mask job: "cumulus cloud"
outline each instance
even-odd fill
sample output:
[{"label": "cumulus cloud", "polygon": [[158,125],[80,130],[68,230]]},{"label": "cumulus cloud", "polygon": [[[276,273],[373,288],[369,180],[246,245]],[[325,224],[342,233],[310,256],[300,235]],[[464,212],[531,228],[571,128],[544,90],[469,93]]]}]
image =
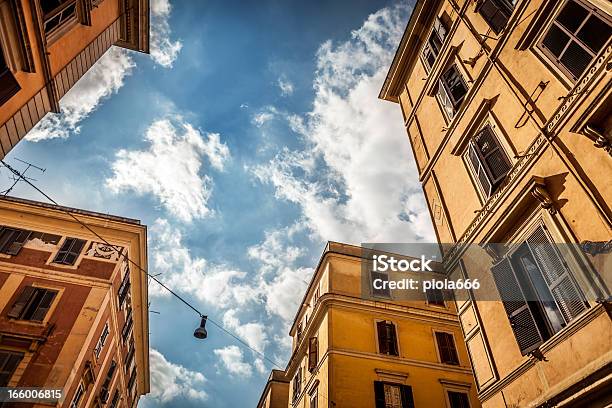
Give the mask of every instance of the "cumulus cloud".
[{"label": "cumulus cloud", "polygon": [[206,381],[204,375],[199,372],[192,371],[180,365],[168,361],[164,355],[155,349],[150,349],[149,353],[150,359],[150,369],[151,391],[145,398],[147,400],[153,400],[162,403],[167,403],[178,397],[204,401],[208,398],[207,393],[202,389]]},{"label": "cumulus cloud", "polygon": [[233,345],[222,348],[213,351],[216,356],[218,356],[221,363],[230,374],[243,377],[248,377],[252,375],[253,368],[249,363],[245,362],[242,350],[238,346]]},{"label": "cumulus cloud", "polygon": [[300,150],[282,150],[267,163],[250,168],[256,179],[274,186],[277,197],[299,205],[311,229],[322,239],[358,243],[366,240],[384,242],[406,242],[435,239],[416,174],[416,170],[398,106],[376,99],[404,26],[407,10],[403,5],[384,8],[369,16],[360,28],[352,32],[350,40],[338,44],[328,41],[322,44],[317,53],[317,69],[314,82],[315,97],[312,110],[305,115],[284,115],[292,130],[302,136],[306,146]]},{"label": "cumulus cloud", "polygon": [[172,33],[169,22],[172,7],[169,0],[151,0],[151,21],[150,44],[150,52],[151,56],[156,63],[166,68],[171,68],[184,44],[179,40],[171,40]]},{"label": "cumulus cloud", "polygon": [[241,312],[236,309],[231,309],[226,311],[223,317],[223,323],[225,327],[233,330],[237,335],[248,343],[250,347],[261,353],[263,353],[268,342],[268,337],[265,331],[266,327],[263,323],[254,321],[242,323],[237,316]]},{"label": "cumulus cloud", "polygon": [[[188,293],[213,306],[242,303],[251,298],[251,288],[241,285],[241,280],[246,276],[245,272],[223,265],[212,263],[203,258],[193,256],[183,242],[181,231],[167,220],[158,218],[149,229],[150,239],[149,245],[150,249],[152,269],[157,273],[161,273],[160,279],[169,286],[184,293]],[[149,292],[150,296],[169,296],[168,292],[162,289],[159,285],[152,283]]]},{"label": "cumulus cloud", "polygon": [[293,94],[294,90],[294,86],[292,82],[288,80],[285,76],[282,76],[278,79],[277,84],[281,91],[281,95],[284,96],[289,96]]},{"label": "cumulus cloud", "polygon": [[99,105],[122,87],[126,76],[130,75],[135,65],[130,55],[123,49],[111,47],[74,86],[66,94],[60,101],[61,113],[57,114],[48,114],[27,134],[26,139],[33,142],[37,142],[43,140],[60,138],[65,139],[71,135],[80,133],[80,123],[97,109]]},{"label": "cumulus cloud", "polygon": [[106,186],[113,192],[133,191],[140,195],[153,194],[168,211],[182,221],[188,222],[195,218],[202,218],[212,214],[207,205],[213,186],[211,176],[201,173],[205,157],[212,168],[222,170],[229,157],[229,148],[220,141],[220,135],[213,133],[204,135],[190,124],[177,118],[156,120],[146,131],[145,140],[150,144],[146,150],[119,150],[112,165],[113,176],[106,180]]},{"label": "cumulus cloud", "polygon": [[[60,101],[60,114],[49,113],[26,135],[25,139],[34,142],[52,139],[67,139],[72,135],[79,134],[81,130],[81,123],[88,117],[106,100],[119,91],[122,87],[126,78],[132,73],[135,66],[131,51],[113,46],[104,54],[100,58],[66,94]],[[171,29],[168,21],[171,13],[171,6],[168,0],[152,0],[151,5],[151,44],[150,51],[153,61],[164,68],[170,68],[177,57],[182,47],[182,42],[171,40]]]}]

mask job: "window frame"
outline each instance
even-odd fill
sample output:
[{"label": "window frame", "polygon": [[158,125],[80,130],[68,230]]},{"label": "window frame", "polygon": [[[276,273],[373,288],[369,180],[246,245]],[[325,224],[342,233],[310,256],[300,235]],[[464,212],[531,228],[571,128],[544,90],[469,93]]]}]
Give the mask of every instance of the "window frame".
[{"label": "window frame", "polygon": [[[510,3],[504,0],[478,0],[477,5],[475,10],[483,19],[495,34],[499,35],[504,32],[511,18],[515,8],[516,4],[516,0]],[[494,27],[493,22],[488,19],[482,12],[483,8],[486,2],[493,4],[497,9],[497,13],[501,12],[506,18],[505,23],[498,29]],[[504,6],[508,7],[508,9],[503,9]]]},{"label": "window frame", "polygon": [[[7,354],[6,359],[0,368],[0,373],[5,373],[7,376],[7,380],[5,384],[0,383],[0,386],[6,387],[10,384],[12,379],[24,358],[25,357],[25,353],[18,352],[11,350],[0,349],[0,354]],[[19,359],[14,363],[14,368],[7,370],[6,367],[11,357],[15,357]]]},{"label": "window frame", "polygon": [[69,406],[69,408],[78,408],[84,395],[85,395],[85,388],[81,380],[73,396],[73,397]]},{"label": "window frame", "polygon": [[[419,52],[419,56],[426,72],[431,73],[442,52],[449,37],[448,34],[450,28],[446,26],[440,17],[436,15],[432,24],[426,36],[426,38]],[[430,41],[434,34],[440,42],[440,47],[436,54],[432,49]],[[434,57],[433,64],[429,65],[426,54],[428,50],[431,52]],[[440,35],[439,29],[444,30],[444,34]]]},{"label": "window frame", "polygon": [[450,396],[451,393],[460,394],[466,395],[467,405],[468,403],[467,408],[471,408],[469,389],[460,389],[453,387],[454,388],[449,388],[445,387],[444,392],[445,390],[445,398],[448,408],[457,408],[452,405],[452,404]]},{"label": "window frame", "polygon": [[374,390],[374,399],[376,408],[384,408],[386,405],[386,398],[384,390],[385,385],[387,386],[399,388],[400,392],[400,401],[402,408],[415,408],[414,400],[414,396],[412,390],[412,386],[407,384],[400,383],[382,380],[376,380],[373,382]]},{"label": "window frame", "polygon": [[[461,365],[461,361],[458,350],[457,346],[457,342],[454,333],[449,331],[441,330],[437,329],[433,329],[433,334],[438,360],[441,364],[460,367]],[[441,346],[438,338],[438,334],[449,336],[452,341],[453,348],[456,359],[456,364],[448,361],[444,361]]]},{"label": "window frame", "polygon": [[318,337],[314,336],[309,338],[308,351],[308,371],[312,373],[317,368],[319,361],[319,346]]},{"label": "window frame", "polygon": [[[599,52],[595,54],[573,33],[572,33],[560,24],[555,24],[557,18],[569,1],[572,1],[585,9],[588,14],[576,30],[576,33],[593,14],[612,27],[612,18],[602,11],[594,4],[580,0],[565,0],[557,5],[543,26],[542,30],[538,34],[531,49],[544,63],[556,73],[560,74],[564,82],[571,86],[577,83],[582,76],[586,73],[599,54],[604,50],[609,42],[605,44]],[[581,74],[577,77],[567,68],[560,62],[560,58],[555,55],[542,43],[554,24],[566,35],[570,37],[568,41],[565,45],[560,55],[562,57],[570,44],[577,43],[581,49],[585,50],[593,57]]]},{"label": "window frame", "polygon": [[[57,249],[51,256],[50,264],[60,267],[73,269],[77,269],[86,251],[85,249],[89,241],[87,240],[75,237],[65,236],[61,241]],[[76,255],[72,263],[66,263],[67,258],[72,255]],[[78,253],[74,251],[75,244],[80,246]],[[68,242],[71,242],[68,248],[64,249]]]},{"label": "window frame", "polygon": [[[6,239],[6,242],[2,243],[0,249],[0,253],[7,256],[17,256],[21,250],[25,245],[28,241],[33,233],[32,231],[8,226],[2,226],[0,229],[0,243]],[[9,238],[5,238],[5,234],[11,233],[13,234]]]},{"label": "window frame", "polygon": [[[459,63],[455,61],[449,63],[441,73],[437,79],[437,82],[435,90],[435,97],[438,102],[443,115],[448,123],[452,122],[457,117],[457,113],[461,110],[467,95],[469,94],[470,89],[462,71],[459,67]],[[455,100],[449,87],[446,83],[445,76],[451,70],[455,71],[459,80],[465,88],[465,92],[459,101]],[[445,101],[445,97],[450,104],[451,112],[447,109],[448,105]]]},{"label": "window frame", "polygon": [[102,351],[110,333],[109,322],[107,321],[104,326],[94,349],[94,354],[97,360],[99,358]]},{"label": "window frame", "polygon": [[[44,286],[40,286],[33,283],[32,284],[23,286],[21,290],[14,300],[7,312],[7,317],[19,322],[37,325],[46,324],[53,314],[54,310],[60,299],[63,289],[53,288]],[[53,293],[53,295],[49,301],[49,305],[46,309],[45,313],[40,320],[35,320],[31,318],[39,311],[42,300],[49,293]],[[31,313],[31,317],[27,319],[23,318],[28,310],[32,307],[37,291],[46,291],[40,297],[35,310]],[[24,303],[20,310],[16,311],[17,305],[20,302]],[[30,292],[27,300],[23,299],[24,295],[28,294]]]},{"label": "window frame", "polygon": [[[374,322],[374,331],[376,342],[376,352],[381,355],[389,357],[397,358],[401,357],[400,343],[398,333],[398,325],[394,321],[382,319],[376,319]],[[384,323],[393,327],[393,331],[395,339],[395,350],[396,354],[392,354],[389,352],[386,353],[381,350],[380,336],[379,331],[379,323]]]},{"label": "window frame", "polygon": [[[429,289],[425,291],[425,293],[426,301],[428,306],[436,307],[441,308],[446,308],[447,306],[446,302],[444,299],[444,294],[443,290],[439,289],[433,289],[429,290]],[[432,292],[438,293],[438,291],[441,295],[441,299],[434,295],[434,300],[430,299],[429,293],[434,293]]]},{"label": "window frame", "polygon": [[[492,120],[488,119],[469,137],[461,156],[466,168],[482,202],[485,202],[498,191],[501,186],[514,166],[513,155],[509,155],[510,150],[505,139],[505,133],[495,131],[500,128]],[[496,148],[502,153],[509,168],[504,175],[495,180],[492,179],[491,171],[488,167],[484,157],[478,148],[474,146],[474,139],[487,129],[488,128],[491,136],[497,145]],[[491,191],[489,194],[482,184],[479,177],[480,174],[469,156],[472,148],[476,155],[488,181],[491,185]]]}]

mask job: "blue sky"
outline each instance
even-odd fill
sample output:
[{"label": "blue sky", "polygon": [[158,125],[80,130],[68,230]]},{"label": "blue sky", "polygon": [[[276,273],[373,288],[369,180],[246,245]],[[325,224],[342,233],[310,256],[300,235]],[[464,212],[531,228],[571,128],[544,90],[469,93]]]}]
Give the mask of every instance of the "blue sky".
[{"label": "blue sky", "polygon": [[[145,55],[112,48],[61,102],[63,114],[48,117],[8,155],[9,164],[19,157],[47,169],[45,173],[31,173],[38,184],[61,204],[138,218],[149,227],[149,269],[215,320],[273,360],[285,365],[289,354],[288,328],[326,241],[363,242],[410,242],[434,239],[398,106],[376,98],[409,14],[410,6],[391,1],[309,2],[261,1],[232,5],[224,1],[174,2],[156,0],[152,2],[152,54]],[[161,314],[150,314],[152,392],[145,400],[145,407],[238,407],[255,405],[272,366],[210,324],[208,340],[201,342],[191,336],[198,317],[151,283],[151,308]],[[22,184],[12,194],[35,199],[43,199]],[[0,177],[8,183],[6,171]]]}]

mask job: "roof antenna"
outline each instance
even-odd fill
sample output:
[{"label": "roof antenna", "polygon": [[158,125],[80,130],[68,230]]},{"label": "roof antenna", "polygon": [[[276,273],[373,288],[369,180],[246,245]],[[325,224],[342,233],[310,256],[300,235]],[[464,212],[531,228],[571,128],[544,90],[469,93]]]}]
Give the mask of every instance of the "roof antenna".
[{"label": "roof antenna", "polygon": [[[15,157],[14,159],[28,166],[22,171],[18,173],[19,175],[18,177],[13,174],[9,177],[13,182],[13,183],[9,188],[5,190],[0,192],[0,194],[4,196],[8,195],[19,182],[25,180],[36,181],[35,179],[24,176],[31,167],[43,173],[47,170],[28,162]],[[1,165],[3,168],[7,166]]]}]

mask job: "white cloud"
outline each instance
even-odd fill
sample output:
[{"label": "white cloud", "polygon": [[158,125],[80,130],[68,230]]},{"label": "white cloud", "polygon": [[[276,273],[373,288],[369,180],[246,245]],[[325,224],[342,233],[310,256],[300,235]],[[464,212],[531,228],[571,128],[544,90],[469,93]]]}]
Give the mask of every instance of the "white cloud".
[{"label": "white cloud", "polygon": [[192,371],[180,365],[172,363],[166,359],[164,355],[155,349],[150,349],[150,370],[151,392],[144,398],[148,400],[154,400],[162,403],[166,403],[178,397],[182,397],[195,400],[206,400],[208,395],[202,388],[206,381],[204,375],[199,372]]},{"label": "white cloud", "polygon": [[60,101],[61,114],[48,114],[27,134],[26,139],[33,142],[37,142],[43,140],[60,138],[65,139],[71,135],[80,133],[80,123],[97,109],[99,105],[122,87],[126,76],[130,75],[135,65],[132,58],[126,50],[115,47],[111,47],[73,87],[66,94]]},{"label": "white cloud", "polygon": [[[108,98],[119,91],[123,85],[126,77],[132,74],[135,63],[129,50],[113,46],[104,54],[100,58],[66,94],[60,101],[60,114],[48,113],[24,138],[32,142],[37,142],[50,139],[66,139],[73,135],[80,133],[82,121],[88,117]],[[171,31],[168,21],[172,9],[168,0],[152,0],[151,7],[151,44],[150,53],[154,62],[165,68],[170,68],[177,57],[183,44],[179,41],[170,40]]]},{"label": "white cloud", "polygon": [[293,94],[294,90],[294,86],[292,82],[288,80],[285,76],[282,76],[278,79],[277,83],[281,91],[281,95],[284,96],[289,96]]},{"label": "white cloud", "polygon": [[242,350],[238,346],[232,345],[220,349],[216,349],[213,351],[225,368],[231,375],[235,375],[243,377],[248,377],[252,375],[252,367],[249,363],[245,362]]},{"label": "white cloud", "polygon": [[204,157],[208,159],[210,166],[218,170],[223,170],[224,164],[229,158],[229,149],[221,142],[218,134],[210,134],[204,135],[190,124],[177,118],[156,120],[146,131],[145,139],[149,144],[147,150],[119,150],[112,165],[113,175],[106,180],[106,186],[113,192],[133,191],[140,195],[153,194],[169,212],[181,220],[188,222],[195,218],[204,218],[212,213],[207,204],[211,194],[213,183],[211,178],[207,174],[201,175]]},{"label": "white cloud", "polygon": [[252,116],[252,122],[256,127],[261,127],[273,119],[281,113],[273,106],[266,106],[266,107]]},{"label": "white cloud", "polygon": [[[245,272],[227,266],[212,263],[203,258],[194,257],[182,241],[182,235],[179,229],[173,226],[166,219],[157,219],[149,229],[151,262],[151,270],[160,274],[159,279],[169,286],[181,292],[190,294],[202,301],[214,306],[229,304],[237,305],[249,301],[253,296],[251,288],[241,285],[240,280],[246,276]],[[169,296],[168,292],[155,283],[151,283],[149,292],[150,296]]]},{"label": "white cloud", "polygon": [[226,311],[223,317],[223,326],[232,330],[242,339],[248,343],[250,347],[261,353],[263,353],[268,342],[267,335],[265,331],[266,327],[263,323],[254,321],[246,323],[241,323],[237,315],[241,312],[236,309],[231,309]]},{"label": "white cloud", "polygon": [[351,40],[338,44],[328,41],[321,45],[317,54],[317,69],[314,82],[315,97],[312,110],[307,115],[284,115],[292,130],[301,135],[306,143],[304,150],[291,151],[284,149],[266,164],[253,167],[252,172],[257,180],[274,185],[277,197],[298,204],[310,228],[322,239],[356,243],[367,241],[390,242],[406,242],[434,239],[405,130],[402,125],[402,119],[398,106],[378,100],[377,96],[405,24],[406,8],[400,5],[382,9],[368,17],[361,28],[352,32]]},{"label": "white cloud", "polygon": [[184,44],[179,40],[171,41],[171,29],[169,24],[169,20],[172,8],[170,4],[169,0],[151,0],[151,22],[150,45],[150,52],[151,56],[156,63],[166,68],[171,68]]}]

